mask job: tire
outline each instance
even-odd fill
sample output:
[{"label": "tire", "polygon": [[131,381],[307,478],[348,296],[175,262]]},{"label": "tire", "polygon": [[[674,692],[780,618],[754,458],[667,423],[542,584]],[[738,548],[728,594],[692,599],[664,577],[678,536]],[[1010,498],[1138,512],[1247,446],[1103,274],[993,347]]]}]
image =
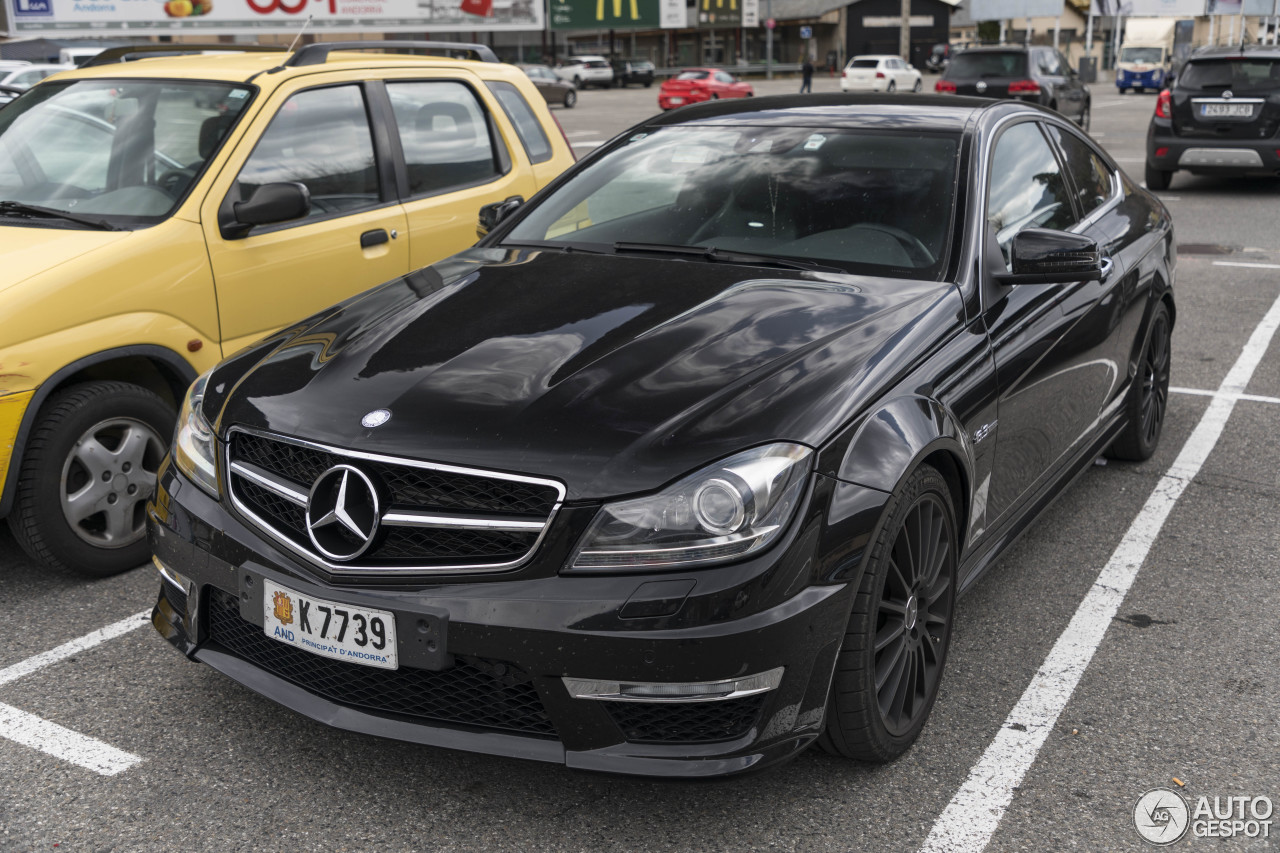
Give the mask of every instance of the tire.
[{"label": "tire", "polygon": [[578,89],[583,89],[583,82],[580,76],[575,75],[573,82]]},{"label": "tire", "polygon": [[10,528],[27,554],[40,563],[94,577],[107,577],[146,563],[150,553],[145,526],[145,505],[155,490],[156,472],[166,453],[176,417],[170,406],[154,393],[129,383],[100,381],[73,386],[52,396],[42,407],[21,464],[14,510],[9,515]]},{"label": "tire", "polygon": [[646,88],[651,88],[653,81],[649,80],[644,82],[644,87]]},{"label": "tire", "polygon": [[875,762],[890,761],[905,752],[918,736],[936,699],[950,638],[953,617],[957,555],[955,515],[947,483],[936,469],[923,464],[896,489],[886,510],[887,518],[874,544],[867,569],[861,578],[829,691],[825,729],[818,742],[826,751],[849,758]]},{"label": "tire", "polygon": [[1167,409],[1168,391],[1170,375],[1171,325],[1167,306],[1162,302],[1157,305],[1153,314],[1146,344],[1125,406],[1128,424],[1106,453],[1109,457],[1131,461],[1142,461],[1151,457],[1157,449]]},{"label": "tire", "polygon": [[1118,94],[1122,95],[1126,94],[1127,90],[1127,89],[1123,87],[1119,87],[1118,90]]},{"label": "tire", "polygon": [[1157,169],[1148,162],[1145,167],[1144,172],[1145,182],[1148,189],[1159,191],[1166,190],[1170,185],[1174,171]]},{"label": "tire", "polygon": [[569,90],[565,92],[563,100],[563,106],[566,108],[572,108],[576,105],[577,99],[577,94],[576,90]]},{"label": "tire", "polygon": [[1086,102],[1078,122],[1079,127],[1086,132],[1088,132],[1091,124],[1091,102],[1087,101]]},{"label": "tire", "polygon": [[923,86],[922,79],[917,79],[912,89],[912,93],[921,93]]},{"label": "tire", "polygon": [[896,81],[890,80],[885,90],[887,94],[896,92]]}]

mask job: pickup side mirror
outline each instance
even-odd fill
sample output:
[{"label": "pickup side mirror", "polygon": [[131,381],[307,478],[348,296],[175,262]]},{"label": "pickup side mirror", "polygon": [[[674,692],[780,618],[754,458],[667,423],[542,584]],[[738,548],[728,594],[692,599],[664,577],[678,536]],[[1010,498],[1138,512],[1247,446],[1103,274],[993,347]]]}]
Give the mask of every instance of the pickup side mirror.
[{"label": "pickup side mirror", "polygon": [[1014,235],[1011,247],[1012,270],[1008,272],[997,272],[993,278],[1004,284],[1066,283],[1097,278],[1102,275],[1103,266],[1096,241],[1074,233],[1038,228],[1027,228]]},{"label": "pickup side mirror", "polygon": [[484,237],[495,227],[523,205],[524,199],[520,196],[512,196],[503,201],[486,204],[480,208],[479,213],[476,232],[478,237]]}]

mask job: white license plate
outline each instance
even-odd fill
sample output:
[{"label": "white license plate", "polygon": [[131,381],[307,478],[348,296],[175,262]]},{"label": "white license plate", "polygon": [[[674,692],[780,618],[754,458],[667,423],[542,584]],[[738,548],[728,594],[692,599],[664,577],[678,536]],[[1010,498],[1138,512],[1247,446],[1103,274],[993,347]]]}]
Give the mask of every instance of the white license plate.
[{"label": "white license plate", "polygon": [[264,632],[266,636],[291,646],[325,657],[378,668],[398,669],[398,662],[394,613],[387,611],[364,608],[307,596],[264,579]]},{"label": "white license plate", "polygon": [[1248,117],[1252,116],[1253,105],[1249,104],[1201,104],[1201,115],[1207,117]]},{"label": "white license plate", "polygon": [[685,99],[682,97],[670,97],[669,99],[670,103],[679,104],[683,103]]}]

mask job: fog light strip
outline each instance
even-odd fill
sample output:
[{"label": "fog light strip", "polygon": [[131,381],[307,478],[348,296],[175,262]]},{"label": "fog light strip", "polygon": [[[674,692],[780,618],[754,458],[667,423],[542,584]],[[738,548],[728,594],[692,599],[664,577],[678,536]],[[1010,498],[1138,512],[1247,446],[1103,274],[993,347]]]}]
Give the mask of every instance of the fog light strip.
[{"label": "fog light strip", "polygon": [[190,580],[174,570],[154,555],[151,560],[164,580],[174,586],[185,594],[189,593],[191,584]]},{"label": "fog light strip", "polygon": [[753,695],[776,689],[781,681],[785,667],[779,667],[757,674],[734,679],[698,682],[626,682],[613,680],[562,678],[566,687],[573,698],[618,701],[660,703],[683,702],[720,701]]}]

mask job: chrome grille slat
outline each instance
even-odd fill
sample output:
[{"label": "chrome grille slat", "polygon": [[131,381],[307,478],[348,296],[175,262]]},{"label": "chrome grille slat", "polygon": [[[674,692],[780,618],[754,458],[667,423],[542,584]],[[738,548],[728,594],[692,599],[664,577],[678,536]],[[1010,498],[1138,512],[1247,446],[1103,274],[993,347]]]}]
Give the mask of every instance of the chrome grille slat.
[{"label": "chrome grille slat", "polygon": [[[224,455],[228,496],[238,513],[277,542],[335,576],[353,576],[499,572],[517,568],[533,557],[564,497],[564,487],[556,481],[355,451],[235,426],[229,430]],[[354,560],[336,563],[317,552],[306,531],[305,509],[315,479],[338,463],[357,466],[388,491],[390,504],[379,520],[379,532],[372,547]]]}]

